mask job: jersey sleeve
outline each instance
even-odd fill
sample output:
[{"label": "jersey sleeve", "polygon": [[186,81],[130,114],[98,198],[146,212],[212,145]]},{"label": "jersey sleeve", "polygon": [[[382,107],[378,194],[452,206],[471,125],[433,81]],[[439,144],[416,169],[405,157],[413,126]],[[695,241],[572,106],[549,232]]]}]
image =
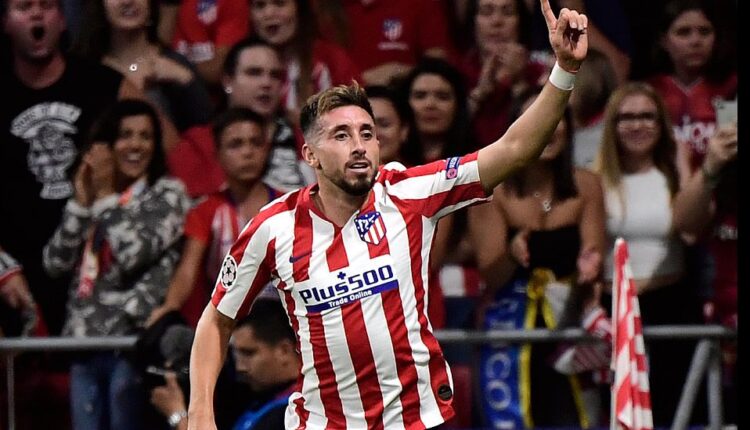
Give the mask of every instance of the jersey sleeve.
[{"label": "jersey sleeve", "polygon": [[261,220],[254,218],[245,230],[244,229],[224,259],[213,291],[211,301],[218,311],[227,316],[234,319],[239,319],[247,315],[254,300],[270,280],[275,261],[275,239],[271,237],[270,227]]},{"label": "jersey sleeve", "polygon": [[477,151],[461,157],[454,157],[403,170],[389,169],[387,164],[381,174],[389,195],[413,211],[429,218],[439,218],[469,205],[487,200],[489,196],[484,190],[480,182],[477,159]]}]

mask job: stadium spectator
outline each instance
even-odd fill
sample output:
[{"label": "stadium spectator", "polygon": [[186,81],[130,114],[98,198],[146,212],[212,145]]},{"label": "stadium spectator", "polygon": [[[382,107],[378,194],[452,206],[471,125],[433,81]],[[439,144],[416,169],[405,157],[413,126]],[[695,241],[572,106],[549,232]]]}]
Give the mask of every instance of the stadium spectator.
[{"label": "stadium spectator", "polygon": [[[529,329],[541,327],[553,329],[561,325],[581,325],[580,321],[604,314],[591,292],[592,284],[600,280],[603,249],[605,240],[603,191],[597,175],[572,166],[572,144],[573,128],[571,112],[568,108],[538,160],[521,169],[495,189],[492,203],[469,208],[472,243],[477,250],[478,263],[487,284],[477,311],[480,329]],[[601,412],[595,399],[599,392],[591,387],[591,374],[563,375],[552,368],[550,362],[557,349],[554,344],[527,344],[507,346],[484,345],[481,352],[480,381],[486,424],[493,428],[521,428],[601,425]],[[537,91],[528,90],[515,99],[511,115],[515,119],[537,98]],[[573,307],[573,315],[565,314],[570,302],[581,296],[586,306]],[[498,401],[505,393],[507,401]],[[501,367],[492,364],[503,362]]]},{"label": "stadium spectator", "polygon": [[[222,80],[227,107],[246,107],[261,115],[267,124],[266,131],[273,143],[271,156],[264,180],[270,186],[285,192],[296,189],[311,182],[314,175],[309,167],[301,159],[301,134],[286,118],[280,105],[282,87],[284,76],[284,67],[279,54],[272,46],[256,38],[248,38],[234,45],[227,54]],[[208,194],[218,190],[225,181],[224,173],[216,157],[216,148],[210,125],[190,128],[183,136],[183,141],[169,154],[168,161],[170,172],[181,179],[186,184],[189,194],[194,197]]]},{"label": "stadium spectator", "polygon": [[183,56],[160,44],[157,33],[160,5],[159,0],[88,0],[82,28],[74,47],[75,52],[83,57],[99,62],[118,71],[136,85],[167,116],[180,132],[192,126],[207,123],[210,119],[213,108],[208,92],[189,61]]},{"label": "stadium spectator", "polygon": [[220,94],[222,69],[227,53],[234,44],[248,36],[250,29],[250,20],[248,0],[187,0],[180,3],[172,45],[175,50],[184,56],[196,66],[199,74],[211,91],[215,94]]},{"label": "stadium spectator", "polygon": [[[695,324],[703,322],[697,288],[685,278],[686,268],[683,243],[678,228],[681,224],[673,210],[674,197],[680,187],[675,158],[676,146],[669,117],[661,97],[646,83],[629,83],[619,88],[612,94],[605,110],[603,140],[594,167],[601,176],[605,193],[607,240],[604,264],[605,287],[609,290],[614,272],[613,259],[613,247],[616,239],[621,236],[628,243],[632,275],[638,292],[641,317],[644,326],[670,324]],[[649,364],[649,376],[654,426],[668,425],[677,406],[681,387],[685,381],[695,341],[671,340],[646,341]],[[694,419],[700,419],[700,409],[706,406],[699,401],[695,403]],[[611,294],[603,294],[604,302],[611,302]]]},{"label": "stadium spectator", "polygon": [[[195,326],[202,310],[206,306],[223,258],[245,225],[258,213],[259,209],[283,193],[264,183],[262,179],[268,165],[271,143],[267,136],[265,119],[258,114],[246,108],[234,107],[224,112],[215,119],[213,129],[218,162],[226,178],[226,187],[209,195],[188,213],[185,228],[186,239],[180,261],[169,285],[164,303],[152,311],[147,324],[151,325],[167,312],[174,310],[183,310],[189,323]],[[193,293],[197,289],[198,303],[189,309],[183,309]]]},{"label": "stadium spectator", "polygon": [[288,119],[295,125],[299,125],[299,110],[307,98],[318,92],[339,84],[348,84],[353,79],[360,80],[360,72],[343,48],[320,38],[315,19],[309,0],[250,0],[250,7],[252,27],[257,36],[276,48],[281,53],[286,69],[286,79],[282,92],[282,102],[287,112]]},{"label": "stadium spectator", "polygon": [[413,113],[409,105],[398,94],[394,88],[383,86],[366,86],[365,90],[373,110],[377,134],[380,145],[380,164],[384,165],[390,162],[395,161],[407,166],[418,165],[421,159],[421,151],[414,141]]},{"label": "stadium spectator", "polygon": [[461,69],[469,89],[468,104],[472,119],[472,123],[479,146],[485,146],[493,141],[497,132],[506,130],[510,123],[509,112],[511,103],[514,97],[529,88],[542,84],[547,72],[546,64],[531,62],[529,57],[530,39],[530,16],[522,0],[471,0],[468,5],[469,24],[466,31],[472,33],[472,42],[461,62]]},{"label": "stadium spectator", "polygon": [[[737,127],[736,123],[722,126],[709,141],[707,152],[700,170],[696,172],[675,197],[674,202],[675,219],[681,223],[675,227],[690,233],[707,237],[708,246],[716,266],[715,276],[712,286],[712,295],[704,306],[704,314],[707,318],[707,322],[721,324],[736,330],[738,326],[738,182],[737,148],[738,142]],[[724,368],[723,375],[725,394],[723,401],[725,408],[725,418],[727,422],[737,422],[737,341],[729,341],[722,346]]]},{"label": "stadium spectator", "polygon": [[422,57],[427,56],[451,60],[455,55],[449,32],[445,3],[441,0],[413,0],[407,3],[397,0],[314,0],[318,20],[321,24],[321,32],[324,39],[333,41],[346,49],[350,57],[362,73],[363,81],[369,85],[388,85],[408,74],[412,68]]},{"label": "stadium spectator", "polygon": [[5,99],[0,108],[0,127],[2,134],[0,149],[0,207],[4,208],[0,227],[0,245],[22,268],[32,294],[40,308],[50,334],[59,336],[65,316],[65,294],[70,279],[52,280],[42,268],[42,249],[59,223],[65,201],[73,194],[72,167],[83,145],[85,136],[93,120],[105,107],[119,98],[137,96],[138,90],[119,74],[107,67],[62,54],[61,38],[65,25],[60,4],[57,0],[10,0],[1,2],[4,31],[9,43],[8,68],[0,72],[0,89]]},{"label": "stadium spectator", "polygon": [[[180,182],[164,177],[166,170],[159,120],[155,111],[148,103],[138,100],[122,100],[111,106],[94,125],[90,139],[91,145],[83,153],[74,178],[74,196],[67,201],[61,222],[44,249],[44,268],[51,277],[72,272],[72,281],[68,289],[67,316],[63,334],[74,337],[131,335],[144,326],[152,309],[163,300],[165,288],[179,257],[178,246],[185,215],[190,203]],[[108,428],[113,429],[139,429],[144,394],[135,370],[126,357],[114,351],[82,353],[74,359],[71,368],[71,410],[74,429]]]}]

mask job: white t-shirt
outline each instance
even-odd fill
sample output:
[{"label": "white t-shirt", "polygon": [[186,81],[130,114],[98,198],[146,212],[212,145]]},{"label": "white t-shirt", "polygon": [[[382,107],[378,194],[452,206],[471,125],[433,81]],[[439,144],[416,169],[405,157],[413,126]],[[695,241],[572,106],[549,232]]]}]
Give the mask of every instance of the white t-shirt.
[{"label": "white t-shirt", "polygon": [[631,269],[635,279],[648,279],[656,277],[682,273],[684,268],[683,244],[672,230],[672,198],[666,177],[661,171],[654,167],[642,173],[623,175],[621,185],[625,209],[622,208],[620,195],[616,189],[605,189],[607,216],[607,231],[610,242],[605,260],[605,277],[611,278],[613,271],[613,248],[615,239],[620,236],[628,242]]}]

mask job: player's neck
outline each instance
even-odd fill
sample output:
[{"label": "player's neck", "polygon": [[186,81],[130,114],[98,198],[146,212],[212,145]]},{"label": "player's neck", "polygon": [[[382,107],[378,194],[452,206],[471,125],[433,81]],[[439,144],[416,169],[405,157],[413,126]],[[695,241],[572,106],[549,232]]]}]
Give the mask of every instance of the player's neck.
[{"label": "player's neck", "polygon": [[332,222],[341,228],[351,217],[355,213],[359,210],[365,201],[369,193],[361,196],[354,196],[346,192],[337,186],[321,181],[317,192],[311,196],[318,209]]},{"label": "player's neck", "polygon": [[48,61],[28,61],[20,56],[16,56],[14,62],[14,70],[17,77],[23,84],[32,89],[41,89],[49,87],[60,79],[65,70],[66,64],[61,52],[57,51]]}]

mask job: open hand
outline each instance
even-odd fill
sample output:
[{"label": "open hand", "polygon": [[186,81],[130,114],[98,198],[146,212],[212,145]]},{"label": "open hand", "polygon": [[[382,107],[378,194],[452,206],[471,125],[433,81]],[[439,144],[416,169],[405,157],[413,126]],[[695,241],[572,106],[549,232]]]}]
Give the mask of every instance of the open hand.
[{"label": "open hand", "polygon": [[555,53],[559,66],[569,72],[577,72],[586,56],[588,48],[588,39],[587,34],[588,18],[583,14],[578,13],[577,11],[566,8],[561,9],[558,17],[556,18],[550,6],[549,0],[540,0],[543,14],[548,28],[550,44]]},{"label": "open hand", "polygon": [[597,251],[589,249],[581,252],[577,260],[578,278],[578,283],[586,283],[593,282],[599,275],[602,261],[601,254]]},{"label": "open hand", "polygon": [[737,157],[738,143],[737,127],[736,123],[731,125],[720,128],[710,139],[708,145],[707,152],[704,163],[707,170],[714,174],[718,173],[727,163]]}]

